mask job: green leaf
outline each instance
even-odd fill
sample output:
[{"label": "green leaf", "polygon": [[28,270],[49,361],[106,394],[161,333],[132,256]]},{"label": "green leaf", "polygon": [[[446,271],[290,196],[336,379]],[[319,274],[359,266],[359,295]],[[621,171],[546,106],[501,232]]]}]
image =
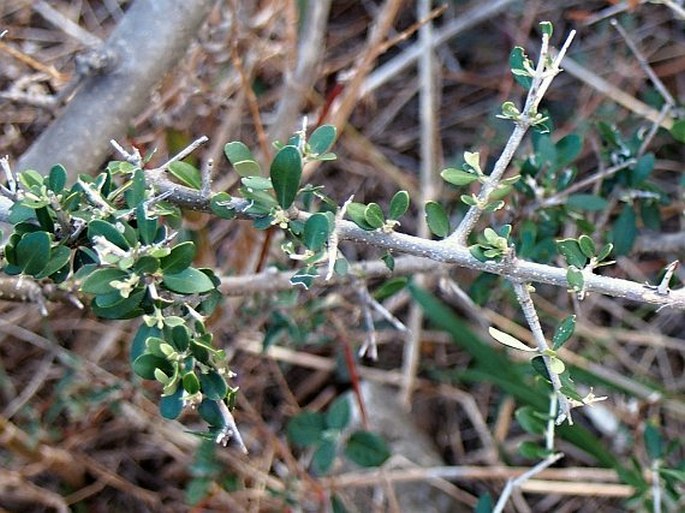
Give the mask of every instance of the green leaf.
[{"label": "green leaf", "polygon": [[215,194],[211,197],[210,206],[212,213],[221,218],[226,219],[232,219],[237,215],[234,209],[230,207],[232,197],[227,192],[220,192]]},{"label": "green leaf", "polygon": [[578,239],[578,244],[580,249],[584,256],[589,259],[596,255],[595,254],[596,249],[594,243],[590,237],[586,235],[581,235]]},{"label": "green leaf", "polygon": [[34,186],[39,188],[44,184],[44,179],[41,174],[34,170],[24,170],[18,177],[19,181],[25,188],[31,190]]},{"label": "green leaf", "polygon": [[408,282],[408,278],[404,276],[399,276],[390,279],[385,282],[379,287],[374,291],[373,296],[377,301],[382,301],[395,294],[404,288],[405,288]]},{"label": "green leaf", "polygon": [[241,183],[248,189],[256,191],[265,191],[273,189],[273,185],[271,179],[267,177],[259,176],[249,176],[241,178]]},{"label": "green leaf", "polygon": [[138,308],[146,292],[144,288],[138,288],[127,298],[121,297],[118,291],[108,294],[96,296],[95,301],[91,304],[91,308],[94,314],[105,319],[127,319],[137,317],[144,313],[142,309]]},{"label": "green leaf", "polygon": [[214,479],[205,475],[201,475],[192,478],[185,486],[185,501],[191,506],[196,506],[205,499],[210,496],[210,492],[213,484],[214,484]]},{"label": "green leaf", "polygon": [[114,225],[106,221],[99,219],[94,219],[89,223],[87,232],[89,239],[94,240],[94,236],[101,236],[103,237],[123,250],[128,250],[130,247],[123,233],[117,229]]},{"label": "green leaf", "polygon": [[475,198],[473,194],[469,195],[464,194],[460,196],[460,200],[465,204],[471,206],[476,206],[478,203],[477,199]]},{"label": "green leaf", "polygon": [[131,186],[125,193],[126,202],[129,208],[135,208],[145,200],[147,184],[146,184],[144,171],[140,168],[136,168],[131,179]]},{"label": "green leaf", "polygon": [[160,399],[160,413],[162,417],[172,420],[177,418],[181,413],[183,409],[183,390],[180,386],[172,395],[164,396]]},{"label": "green leaf", "polygon": [[388,251],[383,256],[382,254],[381,259],[384,263],[386,267],[390,272],[394,271],[395,265],[395,260],[393,255]]},{"label": "green leaf", "polygon": [[351,220],[358,226],[363,229],[369,231],[375,229],[366,222],[365,215],[366,205],[356,202],[351,202],[348,206],[346,212],[346,216]]},{"label": "green leaf", "polygon": [[646,423],[644,434],[644,442],[648,457],[652,460],[656,460],[663,457],[663,439],[661,433],[652,421]]},{"label": "green leaf", "polygon": [[287,439],[293,444],[300,447],[307,447],[317,444],[320,440],[325,429],[324,416],[320,412],[304,411],[289,419],[286,428]]},{"label": "green leaf", "polygon": [[135,263],[133,267],[133,271],[140,275],[149,274],[153,274],[157,272],[160,268],[160,262],[158,258],[149,255],[145,255],[138,258]]},{"label": "green leaf", "polygon": [[579,155],[582,150],[583,143],[581,137],[574,133],[572,133],[564,137],[555,144],[556,154],[556,167],[562,167],[566,166],[575,160]]},{"label": "green leaf", "polygon": [[565,371],[566,367],[562,360],[553,356],[549,356],[549,371],[557,375],[561,374]]},{"label": "green leaf", "polygon": [[670,132],[673,138],[677,140],[678,142],[685,143],[685,119],[674,122],[670,130]]},{"label": "green leaf", "polygon": [[598,262],[601,262],[605,260],[610,254],[613,250],[613,244],[611,243],[606,243],[598,253],[596,258]]},{"label": "green leaf", "polygon": [[606,209],[608,205],[607,200],[598,196],[590,194],[573,194],[568,197],[566,204],[567,207],[574,210],[595,211],[601,211]]},{"label": "green leaf", "polygon": [[536,356],[531,359],[531,364],[534,370],[547,381],[551,383],[551,381],[547,367],[542,356]]},{"label": "green leaf", "polygon": [[116,291],[116,289],[109,284],[115,280],[120,281],[129,277],[129,273],[120,269],[112,268],[100,268],[92,272],[83,282],[81,286],[81,292],[85,293],[98,295],[111,293]]},{"label": "green leaf", "polygon": [[36,275],[36,278],[40,279],[48,277],[59,271],[69,264],[71,257],[71,250],[67,247],[62,245],[52,248],[50,259],[41,272]]},{"label": "green leaf", "polygon": [[329,151],[335,141],[337,131],[335,126],[325,124],[327,125],[322,125],[315,129],[308,141],[311,152],[316,155],[320,155]]},{"label": "green leaf", "polygon": [[57,164],[50,169],[48,176],[48,188],[56,194],[58,194],[62,192],[66,184],[67,176],[67,171],[61,164]]},{"label": "green leaf", "polygon": [[318,276],[318,270],[313,266],[306,266],[308,267],[299,270],[290,278],[289,282],[294,286],[302,286],[305,290],[309,290],[313,282]]},{"label": "green leaf", "polygon": [[332,429],[341,430],[348,426],[351,414],[349,401],[348,397],[343,395],[335,400],[328,409],[325,415],[325,423],[328,429]]},{"label": "green leaf", "polygon": [[191,241],[185,241],[172,248],[170,254],[160,259],[160,263],[161,267],[165,274],[176,274],[188,268],[192,263],[196,253],[195,243]]},{"label": "green leaf", "polygon": [[376,467],[381,465],[392,455],[385,441],[377,434],[361,430],[353,433],[347,441],[344,452],[347,457],[355,463],[363,467]]},{"label": "green leaf", "polygon": [[204,398],[198,408],[198,413],[203,420],[213,427],[224,427],[224,421],[217,401]]},{"label": "green leaf", "polygon": [[485,494],[479,497],[478,501],[474,510],[474,513],[492,513],[494,509],[494,506],[492,498],[489,493],[486,492]]},{"label": "green leaf", "polygon": [[324,439],[319,445],[313,453],[311,466],[312,472],[316,475],[324,475],[330,470],[335,459],[336,454],[337,444],[335,440],[328,439]]},{"label": "green leaf", "polygon": [[371,202],[365,207],[364,214],[364,218],[367,224],[374,229],[381,228],[385,223],[385,218],[382,210],[380,206],[376,203]]},{"label": "green leaf", "polygon": [[524,62],[531,64],[522,47],[517,46],[512,49],[509,60],[510,67],[515,79],[524,89],[528,90],[532,83],[532,78],[528,74],[524,66]]},{"label": "green leaf", "polygon": [[349,513],[343,501],[336,495],[331,495],[331,503],[332,513]]},{"label": "green leaf", "polygon": [[517,409],[515,412],[515,416],[520,426],[528,433],[536,435],[542,435],[546,429],[546,422],[541,418],[541,414],[531,406],[525,406]]},{"label": "green leaf", "polygon": [[435,201],[428,201],[425,205],[425,213],[427,225],[433,234],[441,238],[446,237],[450,232],[450,226],[447,214],[443,206]]},{"label": "green leaf", "polygon": [[157,219],[149,217],[143,202],[135,208],[138,237],[141,242],[146,245],[153,243],[157,235],[158,227]]},{"label": "green leaf", "polygon": [[200,172],[196,167],[188,163],[181,161],[175,161],[168,166],[168,170],[181,184],[194,189],[200,190],[202,186],[202,180]]},{"label": "green leaf", "polygon": [[583,290],[584,286],[584,277],[581,271],[574,267],[569,267],[566,274],[567,280],[570,288],[575,291],[579,291]]},{"label": "green leaf", "polygon": [[316,213],[309,217],[305,223],[303,230],[303,234],[302,239],[305,246],[309,249],[315,252],[322,250],[330,234],[330,226],[327,215],[320,213]]},{"label": "green leaf", "polygon": [[243,143],[239,141],[234,141],[224,145],[224,153],[238,174],[243,177],[261,174],[261,169],[248,147]]},{"label": "green leaf", "polygon": [[523,351],[530,352],[537,352],[537,349],[529,346],[512,336],[493,327],[489,327],[488,331],[491,336],[497,341],[502,344],[509,347]]},{"label": "green leaf", "polygon": [[478,176],[474,173],[454,168],[446,168],[440,172],[440,175],[444,181],[456,186],[462,186],[470,184],[478,180]]},{"label": "green leaf", "polygon": [[155,369],[161,369],[165,374],[169,375],[173,374],[173,368],[166,359],[149,353],[144,353],[134,360],[132,366],[134,373],[144,379],[152,380],[156,379],[154,373]]},{"label": "green leaf", "polygon": [[201,385],[202,393],[209,399],[217,401],[223,400],[226,396],[228,392],[228,385],[222,376],[216,371],[211,370],[207,373],[201,373],[199,376],[199,380]]},{"label": "green leaf", "polygon": [[535,442],[531,441],[524,441],[519,445],[518,450],[521,455],[526,458],[534,460],[539,460],[548,457],[549,451],[539,445]]},{"label": "green leaf", "polygon": [[556,243],[557,249],[561,255],[565,258],[568,265],[576,267],[580,269],[584,267],[587,262],[587,258],[581,249],[579,242],[575,239],[569,238],[567,239],[557,240]]},{"label": "green leaf", "polygon": [[553,33],[553,26],[551,22],[547,21],[543,21],[539,23],[542,33],[549,37],[551,37]]},{"label": "green leaf", "polygon": [[409,208],[410,200],[408,192],[404,190],[400,190],[395,194],[391,200],[389,208],[389,218],[396,220],[403,216]]},{"label": "green leaf", "polygon": [[155,326],[149,327],[143,322],[139,327],[131,343],[129,354],[129,360],[131,364],[141,355],[146,352],[147,344],[147,339],[151,337],[158,337],[161,335],[161,331]]},{"label": "green leaf", "polygon": [[17,263],[21,269],[23,273],[30,275],[38,275],[47,265],[51,256],[51,240],[49,234],[43,231],[39,231],[31,233],[25,234],[16,246],[15,250]]},{"label": "green leaf", "polygon": [[162,282],[165,287],[171,291],[183,294],[195,294],[207,292],[215,288],[213,283],[207,275],[193,267],[189,267],[178,273],[169,274],[165,273]]},{"label": "green leaf", "polygon": [[635,213],[632,205],[625,204],[621,212],[614,222],[611,232],[611,236],[615,255],[620,256],[627,255],[633,247],[637,234],[637,222]]},{"label": "green leaf", "polygon": [[475,244],[468,247],[470,254],[480,262],[486,262],[492,258],[486,256],[483,246],[482,248],[479,244]]},{"label": "green leaf", "polygon": [[570,315],[563,319],[557,327],[553,336],[552,343],[553,341],[553,348],[555,351],[562,347],[564,343],[570,339],[574,332],[576,323],[576,315]]},{"label": "green leaf", "polygon": [[631,171],[629,177],[630,185],[634,187],[641,185],[650,175],[654,168],[655,164],[655,155],[652,153],[646,153],[640,157]]},{"label": "green leaf", "polygon": [[276,155],[271,165],[270,172],[270,177],[279,205],[284,209],[289,208],[294,201],[299,189],[302,172],[302,159],[298,148],[294,146],[289,145],[283,147]]},{"label": "green leaf", "polygon": [[[171,341],[173,342],[173,346],[179,351],[185,351],[188,349],[191,337],[189,330],[186,326],[181,324],[182,325],[176,325],[171,328]],[[169,324],[169,316],[166,319],[167,327]]]}]

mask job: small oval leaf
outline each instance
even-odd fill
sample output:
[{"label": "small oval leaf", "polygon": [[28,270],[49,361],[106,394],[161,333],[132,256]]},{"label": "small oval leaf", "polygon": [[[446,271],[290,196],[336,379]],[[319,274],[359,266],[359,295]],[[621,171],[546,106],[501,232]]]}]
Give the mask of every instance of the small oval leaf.
[{"label": "small oval leaf", "polygon": [[305,223],[303,230],[303,242],[307,248],[315,252],[321,251],[329,236],[330,230],[330,226],[327,215],[321,213],[317,213],[309,217]]},{"label": "small oval leaf", "polygon": [[427,224],[431,232],[438,237],[443,238],[447,236],[450,232],[450,226],[447,214],[443,206],[435,201],[428,201],[425,205],[425,215]]},{"label": "small oval leaf", "polygon": [[165,274],[173,274],[181,272],[190,266],[195,256],[196,250],[194,242],[190,241],[186,241],[177,245],[171,250],[170,254],[164,257],[160,261],[161,267]]},{"label": "small oval leaf", "polygon": [[197,269],[192,267],[189,267],[178,273],[172,274],[164,274],[162,284],[168,289],[174,292],[185,294],[194,294],[207,292],[214,289],[214,285],[208,276]]},{"label": "small oval leaf", "polygon": [[330,150],[335,140],[337,132],[335,126],[331,125],[320,125],[311,135],[308,142],[312,153],[316,155],[320,155]]},{"label": "small oval leaf", "polygon": [[202,186],[202,181],[200,171],[194,166],[188,163],[181,161],[175,161],[168,166],[168,170],[172,176],[174,176],[181,184],[194,189],[200,190]]},{"label": "small oval leaf", "polygon": [[224,145],[224,153],[238,174],[243,177],[261,174],[261,169],[248,147],[243,143],[239,141],[234,141]]},{"label": "small oval leaf", "polygon": [[365,207],[364,214],[364,219],[368,225],[375,229],[380,228],[385,224],[385,218],[381,208],[377,203],[370,203]]},{"label": "small oval leaf", "polygon": [[303,411],[289,420],[286,429],[287,438],[293,444],[302,447],[310,446],[316,444],[320,440],[325,428],[324,418],[322,414],[318,412],[307,411]]},{"label": "small oval leaf", "polygon": [[488,331],[491,336],[497,341],[502,344],[512,348],[524,351],[531,352],[536,352],[538,349],[528,346],[519,340],[512,336],[493,327],[489,327]]},{"label": "small oval leaf", "polygon": [[478,180],[478,176],[474,173],[454,168],[447,168],[441,171],[440,175],[444,181],[456,186],[462,186],[470,184]]},{"label": "small oval leaf", "polygon": [[357,431],[352,434],[348,440],[344,451],[346,456],[355,463],[363,467],[376,467],[381,465],[390,457],[391,453],[385,441],[377,434],[366,431]]},{"label": "small oval leaf", "polygon": [[569,315],[558,325],[556,329],[552,340],[553,344],[553,349],[556,350],[563,346],[563,345],[573,334],[575,329],[576,321],[576,315]]},{"label": "small oval leaf", "polygon": [[408,209],[410,202],[410,200],[408,192],[404,190],[400,190],[395,194],[391,200],[389,208],[389,218],[394,220],[398,219],[404,215]]},{"label": "small oval leaf", "polygon": [[17,262],[23,273],[31,275],[38,275],[46,267],[50,260],[51,254],[51,242],[49,234],[43,231],[39,231],[31,233],[25,234],[18,243],[15,250]]},{"label": "small oval leaf", "polygon": [[302,172],[302,159],[298,148],[291,145],[283,147],[276,155],[271,165],[270,172],[270,176],[272,185],[276,194],[276,198],[280,206],[284,209],[289,208],[294,201],[299,189]]}]

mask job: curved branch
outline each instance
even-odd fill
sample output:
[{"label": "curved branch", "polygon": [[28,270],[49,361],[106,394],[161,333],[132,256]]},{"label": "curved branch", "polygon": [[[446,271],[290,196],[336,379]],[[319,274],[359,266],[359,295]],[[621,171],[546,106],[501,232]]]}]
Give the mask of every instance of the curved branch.
[{"label": "curved branch", "polygon": [[136,0],[103,47],[98,50],[101,55],[108,56],[113,64],[99,74],[88,77],[62,113],[19,159],[17,170],[34,169],[45,174],[57,161],[73,173],[98,167],[110,151],[109,141],[123,135],[131,119],[141,111],[149,100],[149,94],[163,77],[185,53],[192,39],[214,3],[210,0]]}]

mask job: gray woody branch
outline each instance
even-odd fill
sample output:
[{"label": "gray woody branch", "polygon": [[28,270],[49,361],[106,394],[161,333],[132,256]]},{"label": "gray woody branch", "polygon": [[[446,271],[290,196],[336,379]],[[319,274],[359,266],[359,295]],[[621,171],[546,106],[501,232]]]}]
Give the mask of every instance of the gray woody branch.
[{"label": "gray woody branch", "polygon": [[55,163],[61,163],[72,173],[98,167],[110,152],[109,140],[122,137],[131,119],[143,110],[154,87],[185,53],[188,47],[214,3],[210,0],[136,0],[103,46],[95,50],[105,60],[105,67],[84,80],[77,92],[61,114],[21,157],[15,167],[19,171],[31,168],[45,174]]}]

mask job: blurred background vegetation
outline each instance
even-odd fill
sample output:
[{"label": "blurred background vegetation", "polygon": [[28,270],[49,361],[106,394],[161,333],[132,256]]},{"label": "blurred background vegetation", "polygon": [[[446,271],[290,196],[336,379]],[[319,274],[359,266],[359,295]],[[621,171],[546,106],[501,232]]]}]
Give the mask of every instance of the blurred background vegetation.
[{"label": "blurred background vegetation", "polygon": [[[385,321],[377,321],[379,356],[377,363],[352,357],[366,335],[358,289],[353,286],[228,295],[210,323],[218,344],[228,352],[240,389],[236,417],[251,454],[220,448],[187,433],[182,425],[160,419],[155,403],[160,387],[139,381],[131,372],[127,354],[136,323],[98,321],[90,312],[52,303],[45,319],[35,306],[0,301],[0,508],[6,511],[307,511],[408,510],[399,499],[406,481],[429,483],[440,496],[417,492],[427,511],[471,511],[483,494],[499,495],[510,467],[530,467],[536,460],[518,450],[522,443],[540,438],[525,430],[526,406],[545,410],[525,362],[497,347],[487,335],[487,326],[495,323],[525,341],[529,338],[511,288],[499,277],[455,268],[447,281],[434,274],[411,292],[399,282],[370,281],[369,290],[404,323],[412,304],[422,305],[425,315],[415,377],[404,371],[406,335]],[[668,116],[676,120],[685,94],[685,36],[677,11],[654,1],[441,1],[447,8],[433,20],[435,34],[470,21],[435,50],[435,170],[462,164],[463,151],[479,151],[484,169],[490,168],[510,132],[512,123],[496,118],[503,100],[519,101],[523,92],[508,70],[511,48],[520,44],[534,57],[539,46],[538,21],[551,20],[555,27],[555,45],[573,28],[579,33],[568,55],[578,67],[557,77],[543,104],[551,119],[551,134],[528,137],[512,167],[537,179],[547,198],[567,184],[634,158],[647,159],[581,189],[575,197],[546,205],[531,187],[521,186],[495,221],[512,223],[519,257],[561,265],[553,240],[587,233],[598,243],[614,242],[617,262],[602,273],[656,285],[665,266],[683,254],[683,136],[662,119],[658,132],[642,107],[658,113],[665,102],[609,19],[619,21],[677,103]],[[610,399],[576,414],[577,430],[561,429],[559,448],[566,453],[557,475],[541,476],[541,488],[516,494],[508,511],[607,512],[651,510],[649,481],[643,473],[657,456],[672,470],[663,504],[682,512],[683,430],[685,419],[685,354],[683,313],[592,295],[580,303],[564,290],[539,285],[535,304],[549,333],[569,312],[578,314],[576,333],[562,354],[579,387]],[[203,134],[211,140],[199,155],[216,160],[214,190],[231,190],[239,179],[221,153],[226,142],[239,139],[265,156],[262,125],[270,136],[278,131],[271,125],[284,99],[283,83],[298,62],[297,41],[303,37],[301,18],[315,0],[217,1],[186,53],[149,95],[147,106],[132,119],[120,144],[156,151],[150,165],[159,164]],[[359,58],[369,54],[376,19],[393,3],[376,0],[335,0],[326,21],[324,54],[289,132],[299,129],[300,117],[341,122],[336,161],[319,166],[308,179],[341,203],[354,193],[355,201],[387,204],[397,189],[406,189],[413,199],[420,197],[421,135],[420,82],[413,54],[417,47],[415,2],[401,2],[385,38],[393,41],[368,70],[349,116],[336,118],[336,101],[343,98]],[[56,2],[5,0],[0,6],[0,29],[9,31],[0,42],[0,152],[17,160],[60,113],[61,103],[45,105],[38,100],[58,96],[75,76],[75,57],[86,50],[84,39],[70,35],[65,19],[105,41],[132,3],[118,0],[67,0]],[[341,453],[330,468],[317,468],[311,452],[320,442],[304,443],[291,419],[340,407],[342,397],[355,412],[366,400],[370,426],[390,443],[392,455],[383,472],[364,474]],[[249,275],[271,265],[290,266],[277,245],[246,224],[188,212],[181,235],[198,246],[197,265],[212,267],[221,276]],[[457,189],[445,186],[434,191],[454,220],[464,212]],[[345,243],[340,247],[350,261],[379,259],[375,249]],[[414,202],[399,231],[417,234],[424,215]],[[411,413],[398,407],[379,420],[404,389]],[[80,171],[96,172],[103,162],[83,162]],[[406,61],[408,66],[386,73],[383,64]],[[185,426],[201,425],[191,411],[182,419]],[[424,468],[457,468],[441,477]],[[50,21],[46,7],[56,9],[63,22]],[[327,414],[328,427],[341,421]],[[618,89],[637,103],[617,96]]]}]

